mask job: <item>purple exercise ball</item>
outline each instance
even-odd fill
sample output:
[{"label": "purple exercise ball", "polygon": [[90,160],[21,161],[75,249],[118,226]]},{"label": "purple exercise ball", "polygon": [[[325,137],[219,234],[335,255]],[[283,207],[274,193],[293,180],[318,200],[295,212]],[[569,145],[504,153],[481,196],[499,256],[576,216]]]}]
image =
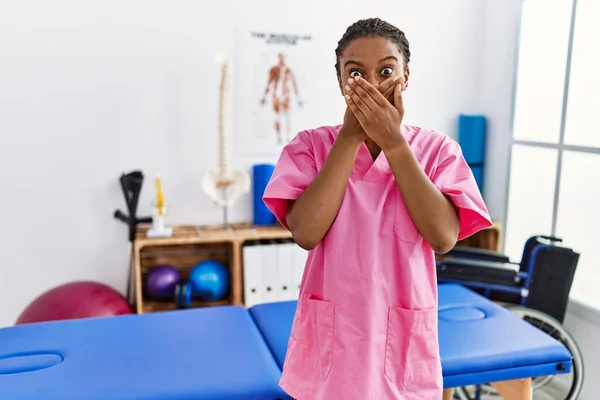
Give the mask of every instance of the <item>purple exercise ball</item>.
[{"label": "purple exercise ball", "polygon": [[170,265],[162,265],[152,268],[147,274],[145,284],[145,288],[147,296],[153,298],[172,298],[176,287],[181,279],[181,275],[178,269]]}]

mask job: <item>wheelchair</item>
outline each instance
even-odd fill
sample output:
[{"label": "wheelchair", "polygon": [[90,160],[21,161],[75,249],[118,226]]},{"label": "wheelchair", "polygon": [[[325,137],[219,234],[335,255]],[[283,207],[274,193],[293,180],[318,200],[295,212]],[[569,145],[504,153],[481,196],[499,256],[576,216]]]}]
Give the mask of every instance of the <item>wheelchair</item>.
[{"label": "wheelchair", "polygon": [[[537,235],[529,238],[525,243],[520,263],[511,261],[506,255],[488,250],[458,246],[445,255],[438,258],[437,265],[437,275],[439,283],[451,282],[460,284],[502,305],[516,315],[563,343],[573,356],[572,368],[569,374],[552,376],[536,377],[533,380],[534,399],[574,400],[578,398],[582,388],[584,377],[583,357],[573,337],[563,326],[571,287],[579,258],[579,254],[568,248],[560,246],[561,238]],[[498,399],[500,398],[490,384],[458,388],[455,392],[457,397],[463,400]]]}]

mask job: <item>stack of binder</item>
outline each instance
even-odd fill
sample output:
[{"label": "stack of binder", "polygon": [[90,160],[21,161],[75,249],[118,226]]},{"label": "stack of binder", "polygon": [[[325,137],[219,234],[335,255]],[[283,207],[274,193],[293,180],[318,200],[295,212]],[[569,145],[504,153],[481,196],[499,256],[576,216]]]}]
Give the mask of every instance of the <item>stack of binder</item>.
[{"label": "stack of binder", "polygon": [[278,241],[272,240],[247,243],[243,248],[244,303],[246,307],[251,307],[256,304],[292,300],[297,300],[308,252],[292,241]]}]

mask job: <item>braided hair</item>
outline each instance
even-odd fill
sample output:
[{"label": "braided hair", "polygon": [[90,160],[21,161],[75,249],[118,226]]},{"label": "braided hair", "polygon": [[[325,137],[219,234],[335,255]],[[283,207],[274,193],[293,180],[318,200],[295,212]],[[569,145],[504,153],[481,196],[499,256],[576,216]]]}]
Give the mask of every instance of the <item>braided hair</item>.
[{"label": "braided hair", "polygon": [[378,18],[361,19],[348,27],[342,38],[338,41],[338,45],[335,51],[336,57],[335,67],[338,78],[341,73],[339,62],[342,54],[349,44],[356,39],[367,37],[383,37],[391,41],[397,45],[400,52],[403,56],[406,65],[408,65],[410,58],[410,52],[409,43],[403,31],[389,23]]}]

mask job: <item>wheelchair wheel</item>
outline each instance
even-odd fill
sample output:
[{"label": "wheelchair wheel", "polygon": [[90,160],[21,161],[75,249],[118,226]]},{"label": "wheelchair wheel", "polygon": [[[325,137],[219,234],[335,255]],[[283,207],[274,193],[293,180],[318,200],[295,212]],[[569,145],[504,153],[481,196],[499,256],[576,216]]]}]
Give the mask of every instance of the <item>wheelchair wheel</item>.
[{"label": "wheelchair wheel", "polygon": [[[542,399],[571,400],[577,399],[583,386],[584,374],[583,357],[574,339],[558,320],[542,312],[524,307],[513,305],[506,305],[507,310],[528,322],[551,336],[567,347],[573,358],[571,374],[554,375],[534,378],[533,383],[534,400]],[[473,386],[458,388],[455,395],[462,400],[484,400],[501,399],[491,385],[482,385],[478,387]]]},{"label": "wheelchair wheel", "polygon": [[[573,361],[571,370],[572,380],[570,387],[567,392],[567,396],[565,400],[577,399],[582,389],[584,378],[584,373],[583,356],[573,337],[563,326],[559,321],[545,313],[524,307],[511,305],[506,308],[510,311],[525,320],[551,336],[563,344],[569,351],[573,357]],[[534,392],[549,384],[553,379],[558,379],[559,375],[535,378],[533,384]]]}]

